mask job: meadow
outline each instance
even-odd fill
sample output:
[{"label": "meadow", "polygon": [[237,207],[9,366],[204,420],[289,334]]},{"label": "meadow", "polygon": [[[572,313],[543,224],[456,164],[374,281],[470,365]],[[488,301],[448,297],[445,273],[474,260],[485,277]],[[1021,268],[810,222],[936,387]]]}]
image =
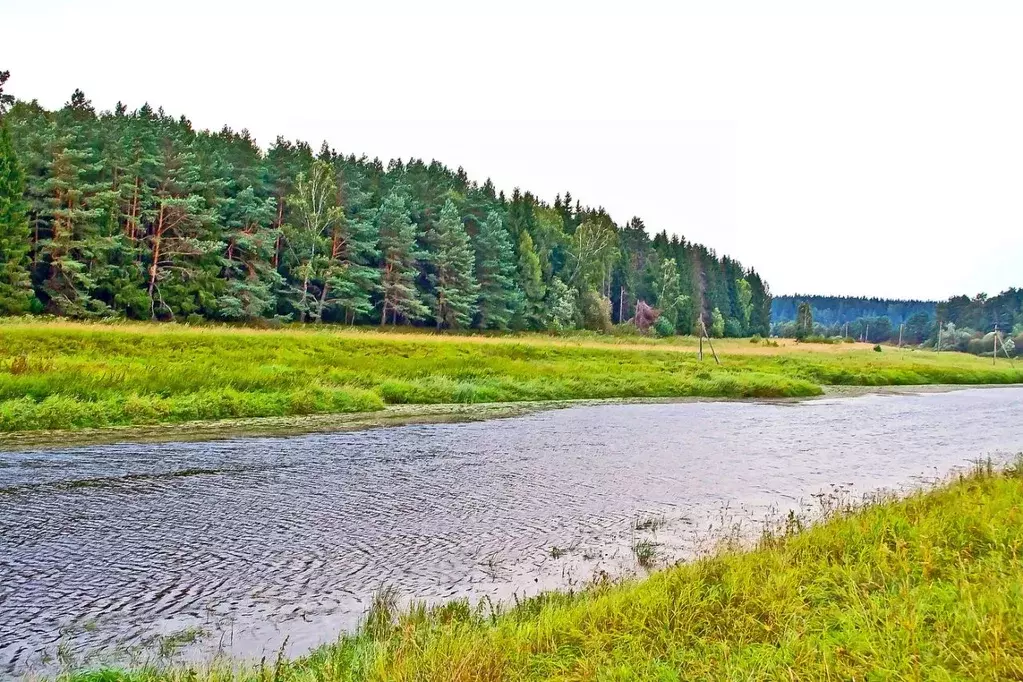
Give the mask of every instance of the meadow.
[{"label": "meadow", "polygon": [[577,593],[548,593],[505,609],[458,601],[430,608],[420,604],[399,612],[387,591],[379,593],[360,630],[299,659],[244,664],[220,659],[201,664],[81,671],[64,675],[69,681],[216,682],[231,680],[383,680],[394,681],[779,679],[790,680],[861,679],[1021,679],[1023,667],[1023,463],[999,472],[984,464],[944,486],[904,498],[880,497],[864,505],[837,505],[823,522],[807,528],[792,516],[773,527],[750,551],[729,543],[704,559],[655,572],[645,579],[597,582]]},{"label": "meadow", "polygon": [[466,404],[586,399],[711,397],[730,398],[772,398],[816,396],[824,385],[902,385],[1007,383],[1023,382],[1023,368],[956,353],[935,353],[888,348],[879,353],[866,344],[766,344],[734,339],[714,341],[722,365],[715,365],[708,348],[703,362],[696,358],[697,339],[599,336],[595,334],[440,335],[403,329],[382,331],[334,327],[266,329],[129,323],[93,323],[12,319],[0,322],[0,432],[179,423],[195,421],[371,412],[393,405]]}]

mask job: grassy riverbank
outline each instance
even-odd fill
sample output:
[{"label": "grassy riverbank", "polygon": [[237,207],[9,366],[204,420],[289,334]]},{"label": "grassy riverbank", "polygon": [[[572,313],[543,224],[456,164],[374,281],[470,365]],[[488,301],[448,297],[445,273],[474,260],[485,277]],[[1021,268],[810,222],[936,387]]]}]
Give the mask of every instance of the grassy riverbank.
[{"label": "grassy riverbank", "polygon": [[0,324],[0,432],[177,423],[205,420],[369,412],[400,404],[452,404],[641,397],[791,397],[820,395],[822,384],[858,385],[1004,383],[1023,381],[1023,370],[960,354],[899,351],[873,352],[870,347],[794,346],[767,347],[739,339],[716,342],[724,364],[696,360],[694,339],[658,340],[582,335],[564,338],[530,335],[472,337],[327,328],[268,330],[135,324],[88,324],[64,322],[10,321]]},{"label": "grassy riverbank", "polygon": [[74,680],[205,681],[236,679],[314,680],[440,680],[919,679],[1019,679],[1023,672],[1023,466],[1017,465],[1000,474],[987,466],[942,488],[900,500],[882,500],[856,510],[839,510],[826,522],[798,532],[793,525],[765,537],[753,551],[724,550],[713,557],[663,570],[642,581],[596,585],[578,594],[546,594],[497,615],[457,602],[433,609],[415,608],[396,617],[384,598],[369,615],[361,631],[298,660],[270,662],[263,669],[217,661],[200,667],[76,673]]}]

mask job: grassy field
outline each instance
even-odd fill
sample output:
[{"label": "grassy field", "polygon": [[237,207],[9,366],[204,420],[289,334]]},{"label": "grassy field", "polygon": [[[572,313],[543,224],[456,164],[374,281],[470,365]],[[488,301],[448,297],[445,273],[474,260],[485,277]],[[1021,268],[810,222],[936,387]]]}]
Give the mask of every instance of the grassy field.
[{"label": "grassy field", "polygon": [[331,328],[266,330],[149,324],[89,324],[55,321],[10,320],[0,323],[0,432],[174,423],[209,420],[375,411],[389,405],[654,397],[791,397],[819,395],[823,384],[859,385],[1005,383],[1023,381],[1023,369],[962,354],[938,354],[889,348],[878,354],[869,345],[799,345],[789,342],[774,348],[744,340],[720,340],[715,343],[723,364],[697,360],[693,338],[657,340],[638,337],[602,337],[585,333],[561,338],[539,335],[469,336]]},{"label": "grassy field", "polygon": [[581,592],[547,594],[501,612],[457,602],[430,609],[418,605],[398,615],[387,596],[379,597],[360,631],[294,661],[282,660],[255,667],[219,660],[194,667],[145,668],[128,673],[111,669],[70,674],[76,682],[117,680],[218,682],[232,679],[421,681],[778,679],[785,680],[1021,679],[1023,675],[1023,464],[999,473],[986,465],[946,486],[901,500],[879,500],[858,509],[837,509],[827,521],[803,531],[796,522],[782,525],[750,551],[725,548],[711,557],[654,573],[646,580],[596,584]]}]

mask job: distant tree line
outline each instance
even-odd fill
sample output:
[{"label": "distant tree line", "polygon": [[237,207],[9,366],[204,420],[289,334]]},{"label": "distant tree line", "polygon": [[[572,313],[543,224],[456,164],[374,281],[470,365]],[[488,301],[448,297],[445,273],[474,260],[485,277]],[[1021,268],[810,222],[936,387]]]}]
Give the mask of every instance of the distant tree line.
[{"label": "distant tree line", "polygon": [[739,262],[663,230],[651,237],[639,217],[620,225],[603,209],[584,206],[567,192],[548,203],[518,188],[508,198],[488,180],[480,184],[438,162],[381,160],[338,153],[325,142],[316,153],[308,144],[279,138],[264,152],[246,132],[194,130],[190,122],[146,105],[131,111],[120,102],[113,111],[98,112],[80,90],[56,112],[3,94],[0,115],[0,314],[45,313],[76,318],[119,317],[162,320],[288,321],[353,324],[412,324],[451,328],[550,330],[585,328],[605,331],[632,318],[640,300],[659,309],[658,333],[691,333],[703,322],[718,337],[770,332],[771,298],[766,281]]},{"label": "distant tree line", "polygon": [[820,296],[782,296],[774,298],[772,306],[775,314],[771,331],[776,335],[794,338],[849,338],[873,343],[896,342],[901,338],[904,344],[934,348],[939,347],[943,350],[956,350],[982,355],[994,354],[997,337],[999,353],[1023,354],[1023,289],[1011,288],[992,298],[982,293],[974,297],[956,296],[942,302],[913,301]]},{"label": "distant tree line", "polygon": [[889,299],[857,297],[810,295],[785,295],[772,298],[772,322],[783,323],[796,320],[799,303],[806,302],[811,305],[815,321],[826,326],[842,325],[862,319],[887,317],[892,325],[898,326],[914,315],[922,312],[933,318],[937,301]]}]

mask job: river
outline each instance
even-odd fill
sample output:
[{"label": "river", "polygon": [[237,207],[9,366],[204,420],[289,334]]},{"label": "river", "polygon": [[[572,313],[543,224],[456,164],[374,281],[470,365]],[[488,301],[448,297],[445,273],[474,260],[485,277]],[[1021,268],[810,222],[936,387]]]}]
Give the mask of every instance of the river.
[{"label": "river", "polygon": [[179,656],[202,659],[220,651],[246,658],[300,653],[357,624],[375,590],[390,585],[402,598],[436,601],[459,597],[507,601],[542,589],[576,587],[599,575],[642,574],[633,549],[640,542],[655,542],[658,565],[695,556],[723,533],[747,533],[793,509],[809,513],[825,496],[855,500],[880,489],[904,490],[927,483],[984,456],[1000,462],[1023,450],[1023,387],[1006,387],[904,395],[872,395],[791,403],[703,402],[576,407],[487,422],[396,427],[345,433],[198,443],[125,444],[0,453],[0,676],[40,669]]}]

